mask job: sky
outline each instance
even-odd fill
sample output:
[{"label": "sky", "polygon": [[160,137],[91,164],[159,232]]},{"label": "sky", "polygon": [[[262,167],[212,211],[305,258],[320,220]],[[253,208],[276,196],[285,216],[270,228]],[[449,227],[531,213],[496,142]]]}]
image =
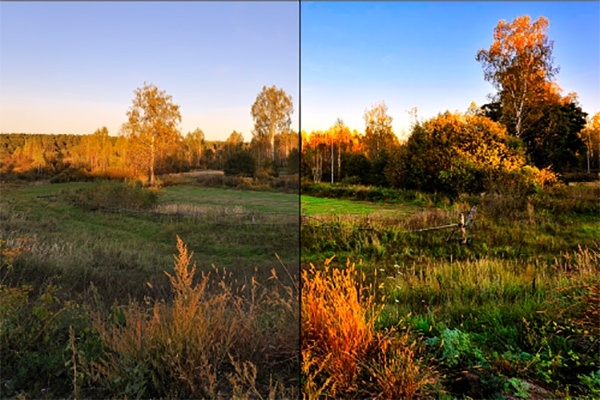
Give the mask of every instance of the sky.
[{"label": "sky", "polygon": [[511,21],[520,15],[529,15],[534,21],[542,15],[549,20],[548,38],[554,41],[554,65],[561,67],[556,79],[565,94],[576,91],[583,110],[591,115],[600,111],[600,2],[405,2],[301,2],[301,129],[307,132],[329,129],[339,117],[352,129],[364,132],[364,112],[378,101],[386,101],[396,135],[403,139],[407,137],[411,121],[408,111],[416,107],[419,120],[427,119],[447,110],[465,112],[473,100],[479,107],[489,101],[487,95],[495,92],[493,86],[484,80],[482,66],[475,59],[478,49],[488,49],[493,41],[493,31],[500,20]]},{"label": "sky", "polygon": [[134,91],[146,83],[153,84],[171,96],[174,103],[180,105],[182,121],[179,127],[183,135],[200,127],[208,140],[224,140],[235,130],[242,133],[246,141],[251,140],[253,124],[250,108],[263,87],[277,86],[293,98],[295,111],[292,117],[292,129],[299,130],[299,4],[295,2],[0,2],[0,133],[58,133],[89,134],[106,125],[110,135],[118,135],[134,96]]}]

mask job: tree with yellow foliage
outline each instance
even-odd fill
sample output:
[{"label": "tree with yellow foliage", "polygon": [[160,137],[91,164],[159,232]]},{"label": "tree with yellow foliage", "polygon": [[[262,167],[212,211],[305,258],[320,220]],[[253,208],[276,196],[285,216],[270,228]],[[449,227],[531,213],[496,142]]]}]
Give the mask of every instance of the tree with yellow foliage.
[{"label": "tree with yellow foliage", "polygon": [[498,99],[502,106],[502,117],[501,122],[507,126],[508,130],[518,137],[522,136],[524,131],[537,119],[538,106],[540,102],[544,101],[549,91],[549,84],[559,69],[554,67],[552,54],[553,44],[546,35],[549,24],[548,19],[541,17],[536,21],[532,23],[530,17],[525,15],[516,18],[511,22],[501,20],[495,28],[493,36],[494,40],[489,49],[480,49],[475,59],[482,64],[485,79],[493,85],[498,91]]},{"label": "tree with yellow foliage", "polygon": [[453,195],[464,193],[475,193],[485,190],[497,178],[504,173],[519,169],[526,164],[525,156],[520,148],[520,140],[508,135],[504,126],[484,116],[446,112],[414,126],[411,134],[406,143],[393,153],[385,172],[387,180],[392,186],[408,189],[414,189],[432,192],[441,192]]},{"label": "tree with yellow foliage", "polygon": [[171,96],[160,90],[154,85],[145,83],[143,87],[135,90],[135,96],[131,106],[127,112],[128,121],[123,126],[124,133],[136,146],[135,157],[131,160],[139,162],[138,166],[147,170],[151,187],[155,185],[155,171],[157,163],[164,160],[169,153],[181,142],[181,135],[177,127],[181,120],[179,105],[173,103]]},{"label": "tree with yellow foliage", "polygon": [[264,165],[263,154],[273,162],[275,162],[275,136],[289,131],[291,123],[291,115],[293,112],[293,106],[292,97],[288,95],[283,89],[279,89],[274,85],[270,87],[263,86],[250,110],[254,120],[254,129],[253,133],[255,142],[259,148],[259,166]]},{"label": "tree with yellow foliage", "polygon": [[581,137],[586,146],[586,159],[587,173],[590,174],[592,168],[596,169],[600,169],[600,112],[596,112],[592,117],[588,117],[585,128],[581,132]]},{"label": "tree with yellow foliage", "polygon": [[374,160],[385,151],[389,151],[398,146],[399,142],[393,131],[391,124],[393,119],[388,113],[388,108],[383,100],[365,111],[364,118],[366,126],[364,139],[363,143],[365,152],[368,158]]}]

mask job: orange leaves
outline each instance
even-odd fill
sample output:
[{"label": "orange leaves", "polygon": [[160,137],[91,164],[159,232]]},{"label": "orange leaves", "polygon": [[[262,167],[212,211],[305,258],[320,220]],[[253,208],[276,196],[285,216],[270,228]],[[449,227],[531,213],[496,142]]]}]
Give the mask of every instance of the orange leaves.
[{"label": "orange leaves", "polygon": [[503,124],[515,126],[515,135],[520,138],[526,126],[535,117],[532,112],[544,98],[546,86],[558,71],[553,65],[552,53],[553,42],[548,39],[546,33],[550,22],[542,16],[532,23],[530,17],[526,15],[515,18],[511,23],[502,20],[498,23],[493,34],[494,41],[488,50],[482,49],[477,53],[476,60],[482,63],[485,79],[496,87],[503,107]]}]

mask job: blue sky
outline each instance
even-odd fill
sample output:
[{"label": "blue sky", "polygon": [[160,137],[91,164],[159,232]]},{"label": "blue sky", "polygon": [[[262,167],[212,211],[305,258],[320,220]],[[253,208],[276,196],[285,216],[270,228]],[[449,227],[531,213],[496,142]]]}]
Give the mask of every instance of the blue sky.
[{"label": "blue sky", "polygon": [[528,15],[534,20],[543,15],[551,21],[547,34],[554,43],[553,57],[560,70],[557,79],[565,94],[576,91],[583,109],[590,114],[600,111],[600,2],[427,2],[301,2],[301,128],[307,132],[328,129],[339,117],[352,128],[364,132],[364,110],[383,99],[393,120],[394,132],[404,138],[410,124],[408,110],[417,106],[419,118],[428,118],[446,110],[464,112],[473,100],[480,106],[488,101],[486,95],[495,91],[484,79],[481,66],[475,59],[477,50],[490,47],[494,28],[501,19],[511,21],[517,16]]},{"label": "blue sky", "polygon": [[105,125],[111,135],[117,135],[134,97],[133,91],[147,82],[154,84],[172,96],[175,103],[181,106],[182,121],[180,128],[183,134],[198,128],[203,130],[207,139],[225,140],[234,129],[242,133],[246,141],[250,141],[253,124],[250,109],[263,85],[283,88],[294,100],[293,129],[298,129],[299,73],[299,4],[294,2],[24,2],[12,3],[0,2],[0,132],[53,133],[90,133]]}]

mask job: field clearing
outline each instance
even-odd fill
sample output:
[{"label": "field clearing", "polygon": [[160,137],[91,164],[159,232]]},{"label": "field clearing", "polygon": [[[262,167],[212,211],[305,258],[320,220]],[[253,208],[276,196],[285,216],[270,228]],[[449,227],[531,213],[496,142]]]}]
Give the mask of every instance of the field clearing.
[{"label": "field clearing", "polygon": [[299,200],[297,195],[277,192],[268,192],[244,190],[213,188],[193,186],[173,186],[162,189],[160,195],[160,199],[161,203],[186,203],[199,205],[218,206],[238,206],[250,211],[256,211],[266,213],[277,213],[299,215]]},{"label": "field clearing", "polygon": [[273,393],[282,398],[297,398],[299,361],[298,347],[299,205],[298,196],[248,190],[174,186],[153,190],[132,182],[100,181],[80,183],[9,184],[0,186],[0,339],[2,354],[1,398],[231,398],[240,395],[243,399],[258,393]]},{"label": "field clearing", "polygon": [[394,218],[411,215],[421,210],[423,208],[406,204],[389,204],[383,203],[342,199],[333,199],[302,195],[301,198],[301,209],[306,211],[306,216],[349,216],[364,217],[368,215],[374,217],[390,217]]},{"label": "field clearing", "polygon": [[[158,212],[139,211],[109,212],[88,210],[70,202],[68,196],[82,190],[92,190],[103,183],[80,182],[76,183],[21,185],[3,185],[1,189],[0,208],[0,238],[10,244],[25,237],[32,251],[16,263],[12,278],[27,276],[40,285],[49,282],[58,273],[60,280],[73,290],[82,291],[92,282],[104,288],[108,297],[142,296],[148,294],[147,280],[159,288],[167,286],[167,280],[162,271],[172,269],[176,238],[180,236],[194,253],[200,270],[211,271],[213,265],[231,271],[239,281],[258,270],[258,276],[268,277],[272,268],[281,269],[281,263],[297,274],[299,260],[298,237],[299,196],[280,193],[197,187],[175,186],[158,190]],[[181,211],[210,212],[211,218],[181,215]],[[247,217],[242,220],[238,212],[254,213],[255,221]],[[106,270],[112,270],[113,277],[106,276]]]}]

